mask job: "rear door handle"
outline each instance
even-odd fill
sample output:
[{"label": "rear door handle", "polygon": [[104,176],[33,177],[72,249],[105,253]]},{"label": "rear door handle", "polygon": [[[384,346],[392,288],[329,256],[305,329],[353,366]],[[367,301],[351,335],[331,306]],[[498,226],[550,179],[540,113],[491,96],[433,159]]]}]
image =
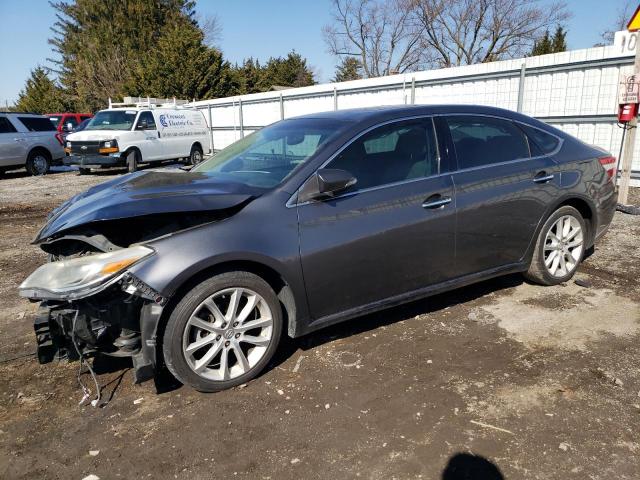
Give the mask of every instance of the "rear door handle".
[{"label": "rear door handle", "polygon": [[553,180],[554,178],[554,174],[547,175],[546,172],[542,171],[544,172],[539,172],[532,180],[536,183],[545,183]]},{"label": "rear door handle", "polygon": [[429,197],[422,203],[422,207],[426,209],[434,209],[443,207],[448,204],[451,203],[452,199],[451,197],[445,196],[444,197],[439,194],[437,194]]}]

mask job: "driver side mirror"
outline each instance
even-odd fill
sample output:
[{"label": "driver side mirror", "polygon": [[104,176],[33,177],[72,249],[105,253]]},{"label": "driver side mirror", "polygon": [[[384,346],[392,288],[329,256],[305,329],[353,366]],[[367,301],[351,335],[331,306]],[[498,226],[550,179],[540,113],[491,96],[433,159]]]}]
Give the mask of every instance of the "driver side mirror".
[{"label": "driver side mirror", "polygon": [[63,125],[63,131],[66,132],[71,132],[73,129],[73,124],[70,122]]},{"label": "driver side mirror", "polygon": [[298,195],[298,202],[302,203],[311,200],[332,197],[336,194],[356,184],[357,180],[350,172],[339,169],[320,169],[311,176],[303,186]]}]

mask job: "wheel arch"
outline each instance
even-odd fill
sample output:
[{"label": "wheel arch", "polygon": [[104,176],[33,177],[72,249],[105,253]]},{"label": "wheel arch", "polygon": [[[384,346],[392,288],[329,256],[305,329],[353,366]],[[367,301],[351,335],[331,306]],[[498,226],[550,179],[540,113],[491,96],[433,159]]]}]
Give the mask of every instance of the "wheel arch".
[{"label": "wheel arch", "polygon": [[29,151],[26,157],[28,159],[31,155],[39,152],[43,153],[48,157],[49,161],[53,161],[53,156],[51,152],[50,152],[48,148],[42,145],[34,145]]},{"label": "wheel arch", "polygon": [[[267,282],[275,292],[280,302],[283,314],[283,319],[285,323],[283,327],[291,338],[295,335],[295,325],[298,311],[293,290],[289,283],[280,272],[265,263],[253,260],[229,260],[214,264],[201,269],[182,281],[174,291],[159,320],[157,328],[157,336],[159,340],[163,335],[166,324],[174,308],[187,293],[199,283],[215,275],[235,271],[241,271],[255,274]],[[158,342],[158,347],[162,342]]]},{"label": "wheel arch", "polygon": [[202,153],[204,152],[202,144],[198,141],[194,141],[191,146],[190,152],[192,152],[194,148],[199,148],[200,152]]},{"label": "wheel arch", "polygon": [[588,242],[585,243],[586,248],[590,248],[594,245],[596,227],[597,227],[596,207],[589,199],[579,195],[568,195],[556,200],[545,212],[537,224],[534,234],[531,239],[522,263],[528,265],[531,261],[538,237],[542,228],[550,216],[558,209],[564,206],[570,206],[578,210],[587,225],[588,233]]}]

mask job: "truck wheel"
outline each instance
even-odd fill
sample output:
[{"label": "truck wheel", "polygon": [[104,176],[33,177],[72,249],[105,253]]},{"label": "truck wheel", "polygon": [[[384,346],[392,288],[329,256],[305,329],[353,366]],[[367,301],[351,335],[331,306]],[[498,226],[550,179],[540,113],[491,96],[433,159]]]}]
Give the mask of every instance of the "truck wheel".
[{"label": "truck wheel", "polygon": [[128,172],[132,173],[138,170],[138,156],[136,151],[132,150],[127,154],[126,161]]},{"label": "truck wheel", "polygon": [[241,271],[234,271],[213,276],[197,285],[182,298],[169,317],[162,341],[162,347],[165,363],[170,372],[181,382],[203,392],[215,392],[242,384],[257,376],[268,363],[276,350],[281,336],[283,321],[282,310],[278,299],[270,285],[257,275]]},{"label": "truck wheel", "polygon": [[26,163],[26,169],[28,173],[34,176],[44,175],[49,172],[51,161],[50,155],[46,151],[42,150],[35,150],[29,153]]},{"label": "truck wheel", "polygon": [[191,150],[189,158],[189,163],[194,166],[201,162],[203,159],[203,153],[201,147],[197,145],[194,145]]}]

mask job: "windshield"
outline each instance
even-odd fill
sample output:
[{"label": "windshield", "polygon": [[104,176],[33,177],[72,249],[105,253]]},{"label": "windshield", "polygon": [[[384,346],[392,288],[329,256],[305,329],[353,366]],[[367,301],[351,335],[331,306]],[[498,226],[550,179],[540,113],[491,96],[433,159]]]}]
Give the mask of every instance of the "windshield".
[{"label": "windshield", "polygon": [[279,122],[264,128],[234,143],[221,151],[208,160],[193,168],[192,171],[206,172],[214,178],[242,183],[249,186],[271,188],[279,184],[299,165],[303,163],[344,126],[346,122],[324,119],[293,119]]},{"label": "windshield", "polygon": [[85,130],[130,130],[133,125],[137,112],[132,110],[131,111],[119,110],[105,110],[97,113],[85,128]]}]

